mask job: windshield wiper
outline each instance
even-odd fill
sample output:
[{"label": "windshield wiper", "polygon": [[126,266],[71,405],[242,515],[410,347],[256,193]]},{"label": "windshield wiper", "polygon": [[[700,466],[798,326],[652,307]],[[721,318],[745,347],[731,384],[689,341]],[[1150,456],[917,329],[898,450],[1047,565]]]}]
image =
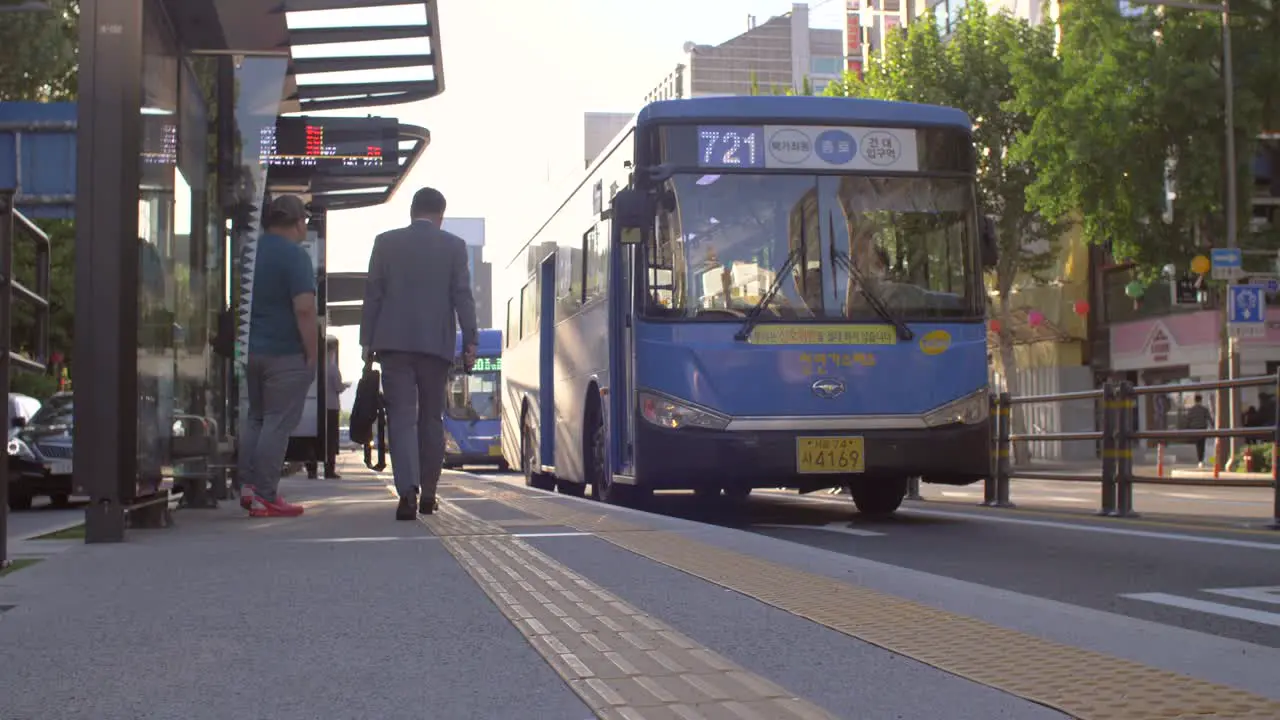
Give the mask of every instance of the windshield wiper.
[{"label": "windshield wiper", "polygon": [[758,302],[747,312],[745,320],[739,330],[735,335],[735,341],[747,341],[761,313],[769,304],[780,289],[792,267],[799,261],[802,244],[789,252],[782,265],[777,271],[772,282]]},{"label": "windshield wiper", "polygon": [[869,289],[866,280],[866,275],[850,257],[847,253],[836,249],[833,244],[831,248],[831,256],[833,263],[843,267],[857,282],[859,291],[868,304],[880,317],[889,322],[894,326],[900,339],[904,341],[911,341],[914,337],[914,333],[909,326],[891,311],[881,297]]}]

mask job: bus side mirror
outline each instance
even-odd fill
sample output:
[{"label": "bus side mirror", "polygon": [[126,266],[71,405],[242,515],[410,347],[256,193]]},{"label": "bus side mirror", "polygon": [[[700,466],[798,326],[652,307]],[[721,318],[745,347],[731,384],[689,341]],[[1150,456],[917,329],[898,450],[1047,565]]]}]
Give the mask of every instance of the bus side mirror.
[{"label": "bus side mirror", "polygon": [[633,245],[642,243],[644,229],[652,225],[654,214],[651,197],[646,193],[630,187],[618,191],[612,200],[612,214],[616,243],[623,245]]},{"label": "bus side mirror", "polygon": [[995,268],[999,260],[999,249],[998,245],[995,220],[990,216],[983,215],[980,220],[980,243],[982,264],[985,269]]}]

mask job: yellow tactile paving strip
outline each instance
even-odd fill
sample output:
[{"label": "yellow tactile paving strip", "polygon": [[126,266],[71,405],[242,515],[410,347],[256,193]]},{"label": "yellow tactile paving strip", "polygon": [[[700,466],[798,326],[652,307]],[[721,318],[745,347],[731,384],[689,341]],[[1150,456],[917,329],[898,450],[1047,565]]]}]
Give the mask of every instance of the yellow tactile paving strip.
[{"label": "yellow tactile paving strip", "polygon": [[422,519],[433,531],[444,530],[442,543],[516,627],[599,718],[609,720],[834,720],[833,716],[767,680],[750,673],[626,603],[501,529],[442,499],[440,513]]},{"label": "yellow tactile paving strip", "polygon": [[620,547],[867,642],[965,678],[1049,706],[1081,720],[1166,720],[1200,718],[1275,720],[1280,717],[1280,702],[1233,688],[1047,640],[760,559],[711,546],[672,532],[634,532],[648,529],[615,520],[626,529],[600,532],[601,513],[586,512],[562,503],[513,498],[506,492],[491,496],[527,513],[541,516],[554,523],[597,532],[598,536]]}]

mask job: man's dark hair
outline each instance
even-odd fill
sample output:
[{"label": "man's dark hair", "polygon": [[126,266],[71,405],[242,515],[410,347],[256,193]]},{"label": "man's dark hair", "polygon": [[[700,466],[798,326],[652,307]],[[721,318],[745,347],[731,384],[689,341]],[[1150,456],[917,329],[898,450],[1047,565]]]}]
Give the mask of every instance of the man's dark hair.
[{"label": "man's dark hair", "polygon": [[1199,403],[1203,401],[1203,396],[1199,394],[1195,394],[1193,400],[1194,398],[1194,402]]},{"label": "man's dark hair", "polygon": [[441,192],[433,188],[425,187],[416,192],[413,198],[411,206],[411,217],[416,218],[433,215],[443,215],[446,208],[446,200]]}]

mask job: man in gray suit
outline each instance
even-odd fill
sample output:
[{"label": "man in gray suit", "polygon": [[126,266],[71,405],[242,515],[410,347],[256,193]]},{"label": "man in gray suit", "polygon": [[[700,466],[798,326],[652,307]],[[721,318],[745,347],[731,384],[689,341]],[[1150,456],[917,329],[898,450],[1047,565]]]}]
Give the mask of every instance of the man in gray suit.
[{"label": "man in gray suit", "polygon": [[382,368],[382,382],[387,409],[393,472],[400,500],[396,515],[398,520],[415,520],[417,513],[432,514],[437,506],[435,495],[444,459],[444,435],[442,419],[449,371],[454,361],[459,324],[462,331],[465,369],[473,367],[478,341],[478,327],[464,240],[441,229],[446,204],[443,195],[433,188],[422,188],[412,199],[410,226],[383,233],[376,238],[371,255],[363,304],[360,340],[366,365],[376,357]]}]

